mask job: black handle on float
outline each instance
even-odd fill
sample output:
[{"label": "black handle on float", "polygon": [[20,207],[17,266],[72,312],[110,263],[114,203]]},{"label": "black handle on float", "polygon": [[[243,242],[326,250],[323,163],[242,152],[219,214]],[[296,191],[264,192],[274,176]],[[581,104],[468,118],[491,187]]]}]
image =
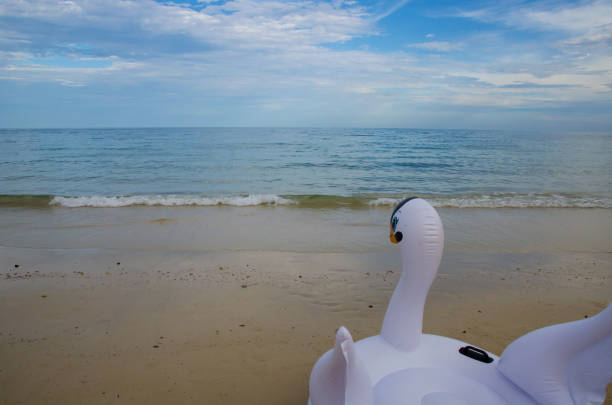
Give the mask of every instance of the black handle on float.
[{"label": "black handle on float", "polygon": [[471,346],[466,346],[459,349],[459,353],[476,360],[486,363],[490,363],[495,360],[489,356],[484,350]]}]

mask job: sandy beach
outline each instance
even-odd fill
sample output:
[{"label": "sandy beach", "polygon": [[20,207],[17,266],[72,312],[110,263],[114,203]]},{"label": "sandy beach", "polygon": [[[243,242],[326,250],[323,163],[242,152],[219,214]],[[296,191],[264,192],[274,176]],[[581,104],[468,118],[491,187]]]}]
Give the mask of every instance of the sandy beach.
[{"label": "sandy beach", "polygon": [[[127,209],[31,209],[3,208],[0,212],[0,404],[104,404],[108,403],[305,404],[308,394],[308,377],[315,360],[332,346],[336,328],[344,324],[357,340],[377,333],[400,270],[397,252],[386,240],[387,210],[300,210],[289,208],[141,208]],[[535,328],[591,316],[602,310],[612,299],[612,257],[609,210],[440,210],[446,229],[446,254],[429,296],[424,321],[425,332],[454,337],[498,354],[514,339]]]}]

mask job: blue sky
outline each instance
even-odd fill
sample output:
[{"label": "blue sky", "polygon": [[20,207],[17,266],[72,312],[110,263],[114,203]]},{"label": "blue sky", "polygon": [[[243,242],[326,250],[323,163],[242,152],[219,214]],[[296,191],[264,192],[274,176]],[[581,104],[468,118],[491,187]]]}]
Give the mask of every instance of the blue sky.
[{"label": "blue sky", "polygon": [[132,0],[1,0],[0,5],[0,127],[237,126],[335,126],[510,129],[553,131],[612,131],[612,1],[479,1],[331,0],[327,1],[209,0],[172,1]]}]

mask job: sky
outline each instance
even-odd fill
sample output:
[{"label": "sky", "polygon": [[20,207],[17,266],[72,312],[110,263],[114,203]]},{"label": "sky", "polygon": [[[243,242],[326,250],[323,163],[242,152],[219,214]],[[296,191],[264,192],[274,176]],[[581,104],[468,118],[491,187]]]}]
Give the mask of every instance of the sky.
[{"label": "sky", "polygon": [[1,0],[0,5],[0,127],[143,127],[166,126],[271,126],[457,128],[552,131],[591,131],[612,133],[612,1],[552,1],[284,0],[186,0]]}]

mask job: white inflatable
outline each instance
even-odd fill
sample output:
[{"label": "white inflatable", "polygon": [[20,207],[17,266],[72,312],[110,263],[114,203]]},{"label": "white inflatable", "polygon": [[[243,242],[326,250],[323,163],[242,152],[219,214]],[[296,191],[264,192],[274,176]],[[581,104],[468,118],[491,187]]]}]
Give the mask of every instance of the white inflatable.
[{"label": "white inflatable", "polygon": [[612,382],[612,305],[593,318],[539,329],[520,338],[508,346],[500,358],[458,340],[422,333],[423,310],[427,294],[437,272],[442,253],[444,236],[441,221],[435,209],[423,199],[409,198],[398,204],[391,217],[391,241],[400,245],[403,271],[385,314],[381,334],[354,343],[346,327],[338,330],[334,348],[323,355],[316,363],[311,374],[309,404],[314,405],[596,405],[603,404],[607,384]]}]

